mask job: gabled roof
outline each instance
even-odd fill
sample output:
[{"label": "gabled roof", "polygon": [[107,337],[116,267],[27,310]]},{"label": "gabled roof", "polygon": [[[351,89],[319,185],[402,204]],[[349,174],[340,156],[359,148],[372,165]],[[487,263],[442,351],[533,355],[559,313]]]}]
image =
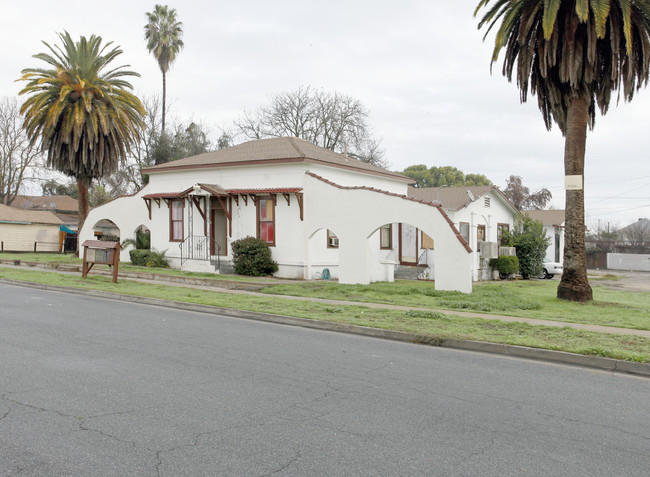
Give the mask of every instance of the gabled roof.
[{"label": "gabled roof", "polygon": [[215,151],[162,164],[145,169],[141,172],[149,174],[158,172],[190,169],[215,168],[264,164],[303,162],[317,163],[339,168],[365,173],[387,177],[411,184],[414,180],[405,176],[358,160],[315,145],[303,139],[292,137],[280,137],[250,141],[242,144]]},{"label": "gabled roof", "polygon": [[78,212],[78,201],[70,196],[64,195],[42,196],[26,196],[22,195],[16,197],[10,206],[18,208],[32,210],[68,211],[76,213]]},{"label": "gabled roof", "polygon": [[510,202],[496,186],[466,186],[444,187],[420,188],[408,187],[408,196],[417,199],[432,202],[440,203],[443,208],[453,210],[459,210],[473,202],[468,193],[470,191],[475,200],[495,190],[509,204],[516,210]]},{"label": "gabled roof", "polygon": [[650,219],[644,218],[639,218],[637,221],[630,224],[624,227],[623,227],[619,230],[619,234],[622,232],[626,232],[626,231],[635,229],[638,227],[648,228],[650,231]]},{"label": "gabled roof", "polygon": [[0,222],[5,223],[34,224],[48,224],[59,225],[64,223],[52,213],[48,211],[41,211],[25,210],[18,208],[0,204]]},{"label": "gabled roof", "polygon": [[545,225],[556,225],[558,226],[564,224],[565,220],[565,210],[530,210],[522,211],[523,214],[527,215],[533,219],[540,221]]}]

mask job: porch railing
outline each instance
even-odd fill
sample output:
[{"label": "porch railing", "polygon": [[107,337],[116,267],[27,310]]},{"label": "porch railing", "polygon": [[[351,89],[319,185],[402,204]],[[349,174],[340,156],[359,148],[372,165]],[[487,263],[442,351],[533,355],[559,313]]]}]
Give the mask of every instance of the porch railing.
[{"label": "porch railing", "polygon": [[189,259],[202,260],[210,261],[210,250],[208,238],[205,236],[194,236],[190,235],[183,240],[179,245],[181,258],[181,265]]}]

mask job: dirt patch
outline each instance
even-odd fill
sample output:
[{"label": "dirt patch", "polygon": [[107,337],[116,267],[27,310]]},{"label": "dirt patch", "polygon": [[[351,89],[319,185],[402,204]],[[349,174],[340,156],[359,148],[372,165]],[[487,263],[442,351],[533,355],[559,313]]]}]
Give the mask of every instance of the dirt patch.
[{"label": "dirt patch", "polygon": [[613,290],[620,290],[642,292],[650,292],[650,272],[638,272],[609,270],[588,270],[589,280],[593,279],[592,284],[606,287]]}]

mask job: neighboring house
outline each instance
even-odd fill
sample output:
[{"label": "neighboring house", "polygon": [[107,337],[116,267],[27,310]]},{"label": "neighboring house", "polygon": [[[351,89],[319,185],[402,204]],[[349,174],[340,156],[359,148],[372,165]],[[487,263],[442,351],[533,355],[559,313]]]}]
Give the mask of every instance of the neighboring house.
[{"label": "neighboring house", "polygon": [[631,253],[650,253],[650,220],[646,218],[639,218],[638,221],[620,229],[618,232],[618,241],[623,251]]},{"label": "neighboring house", "polygon": [[563,264],[564,235],[565,221],[565,210],[528,210],[523,212],[534,220],[541,221],[543,224],[550,242],[547,248],[545,258],[550,261]]},{"label": "neighboring house", "polygon": [[21,195],[16,197],[10,206],[28,210],[49,211],[59,218],[66,227],[77,232],[78,224],[78,200],[66,195],[46,196],[27,196]]},{"label": "neighboring house", "polygon": [[[144,169],[150,182],[134,195],[117,199],[91,210],[80,235],[80,243],[93,238],[93,227],[102,220],[110,220],[120,229],[120,239],[135,238],[135,231],[144,227],[149,230],[152,248],[166,251],[173,267],[196,271],[225,271],[232,262],[232,241],[248,236],[257,236],[270,244],[273,257],[279,264],[278,277],[311,279],[322,276],[325,268],[342,283],[367,283],[375,281],[392,281],[402,243],[398,223],[408,224],[428,235],[435,243],[432,260],[435,264],[432,274],[438,289],[472,292],[471,249],[439,204],[407,197],[408,186],[412,179],[331,151],[297,138],[275,138],[248,142],[232,147]],[[128,250],[123,250],[121,260],[128,260]]]},{"label": "neighboring house", "polygon": [[25,210],[0,204],[0,251],[46,251],[55,252],[61,250],[62,245],[62,237],[60,233],[60,228],[62,221],[49,211],[39,211]]},{"label": "neighboring house", "polygon": [[[451,187],[417,188],[409,187],[408,194],[412,198],[439,203],[463,238],[470,246],[472,250],[471,264],[473,281],[492,279],[488,265],[489,259],[498,255],[498,247],[504,245],[504,233],[512,230],[515,218],[520,214],[514,206],[496,186],[457,186]],[[425,253],[425,249],[420,245],[419,254]],[[422,239],[421,243],[425,243],[426,237],[419,235]]]}]

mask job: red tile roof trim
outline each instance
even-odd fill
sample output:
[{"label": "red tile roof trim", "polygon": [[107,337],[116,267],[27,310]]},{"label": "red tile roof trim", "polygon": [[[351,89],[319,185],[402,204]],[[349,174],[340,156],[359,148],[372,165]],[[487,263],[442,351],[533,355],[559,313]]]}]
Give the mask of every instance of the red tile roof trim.
[{"label": "red tile roof trim", "polygon": [[342,186],[311,172],[307,171],[306,174],[332,186],[344,190],[367,190],[384,194],[385,195],[397,197],[405,200],[422,204],[436,208],[447,222],[459,241],[464,247],[469,254],[473,251],[467,242],[462,236],[449,217],[444,211],[439,203],[432,202],[410,198],[403,194],[399,194],[390,192],[372,187],[364,186]]},{"label": "red tile roof trim", "polygon": [[174,193],[156,193],[148,194],[141,197],[144,199],[156,199],[177,198],[183,196],[183,192],[176,192]]},{"label": "red tile roof trim", "polygon": [[240,194],[285,194],[294,193],[302,191],[302,188],[298,187],[292,188],[270,188],[262,189],[264,188],[254,189],[229,189],[225,190],[230,194],[236,195]]}]

